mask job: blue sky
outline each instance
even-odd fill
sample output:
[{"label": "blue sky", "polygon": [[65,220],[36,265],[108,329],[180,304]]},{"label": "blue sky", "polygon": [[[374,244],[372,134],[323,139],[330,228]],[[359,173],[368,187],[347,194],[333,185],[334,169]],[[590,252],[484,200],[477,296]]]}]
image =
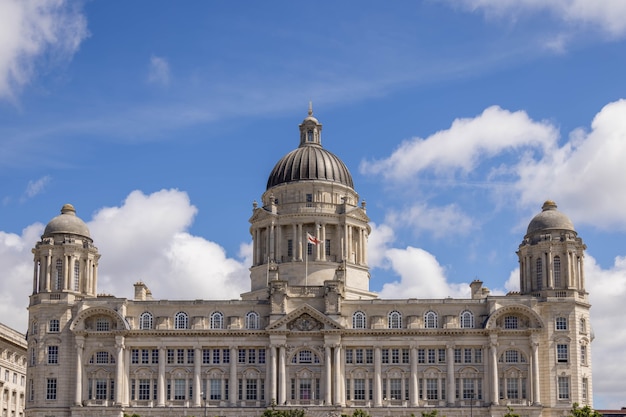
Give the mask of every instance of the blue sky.
[{"label": "blue sky", "polygon": [[323,145],[347,163],[374,228],[370,240],[371,288],[385,297],[468,297],[467,284],[478,277],[497,295],[517,288],[517,250],[530,220],[550,198],[569,216],[588,247],[585,262],[596,340],[592,344],[595,408],[618,408],[625,405],[626,365],[621,365],[626,331],[620,320],[626,313],[626,133],[626,5],[623,1],[563,0],[486,0],[359,2],[203,2],[119,1],[1,0],[0,13],[0,265],[6,272],[0,284],[0,316],[5,324],[24,331],[32,277],[32,248],[49,220],[58,214],[62,205],[71,202],[88,225],[101,254],[99,292],[132,297],[132,283],[143,279],[157,298],[235,298],[247,289],[250,243],[248,219],[275,162],[298,145],[298,125],[306,116],[309,100],[323,127]]}]

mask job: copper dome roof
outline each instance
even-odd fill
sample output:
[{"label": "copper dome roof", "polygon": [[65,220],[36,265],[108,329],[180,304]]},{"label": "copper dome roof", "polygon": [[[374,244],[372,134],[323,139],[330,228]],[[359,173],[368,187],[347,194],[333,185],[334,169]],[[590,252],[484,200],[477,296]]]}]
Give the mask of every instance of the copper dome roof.
[{"label": "copper dome roof", "polygon": [[309,113],[300,126],[300,144],[298,148],[290,152],[278,161],[271,172],[267,182],[267,190],[278,185],[292,182],[318,180],[340,183],[354,189],[352,176],[346,166],[337,156],[323,148],[321,144],[321,134],[322,126],[312,114],[312,108],[309,106]]}]

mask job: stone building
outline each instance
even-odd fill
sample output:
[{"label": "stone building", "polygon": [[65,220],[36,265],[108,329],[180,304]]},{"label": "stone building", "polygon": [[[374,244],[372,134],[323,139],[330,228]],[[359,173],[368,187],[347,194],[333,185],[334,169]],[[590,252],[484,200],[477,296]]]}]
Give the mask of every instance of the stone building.
[{"label": "stone building", "polygon": [[34,249],[33,288],[29,308],[28,368],[26,409],[28,417],[110,416],[135,413],[144,416],[259,416],[269,406],[304,409],[309,416],[334,416],[361,408],[373,415],[409,415],[435,409],[447,416],[502,416],[510,404],[521,416],[562,416],[574,402],[592,405],[591,329],[583,263],[585,246],[570,220],[549,200],[531,221],[519,247],[520,291],[502,296],[493,295],[478,281],[471,282],[471,298],[384,300],[369,290],[368,251],[369,220],[345,163],[321,146],[322,126],[310,111],[300,126],[299,146],[279,160],[270,174],[260,204],[254,203],[250,222],[253,250],[249,290],[238,300],[203,300],[173,301],[153,298],[147,284],[136,282],[134,299],[97,295],[99,253],[87,227],[69,203],[49,222]]},{"label": "stone building", "polygon": [[27,361],[27,343],[23,334],[5,325],[0,323],[0,412],[2,417],[20,417],[24,416]]}]

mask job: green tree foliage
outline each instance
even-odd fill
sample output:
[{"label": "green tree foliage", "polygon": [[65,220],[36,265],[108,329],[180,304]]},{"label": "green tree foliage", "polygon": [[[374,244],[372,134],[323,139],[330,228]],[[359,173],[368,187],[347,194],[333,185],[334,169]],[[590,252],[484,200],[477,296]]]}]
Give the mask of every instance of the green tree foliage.
[{"label": "green tree foliage", "polygon": [[570,416],[573,417],[602,417],[602,414],[592,409],[589,405],[585,405],[584,407],[579,407],[579,403],[573,403],[572,408],[570,412]]},{"label": "green tree foliage", "polygon": [[514,409],[509,406],[507,406],[507,413],[502,417],[520,417],[520,415],[514,412]]},{"label": "green tree foliage", "polygon": [[301,409],[297,409],[277,410],[275,402],[272,402],[269,408],[264,411],[261,417],[305,417],[305,411]]},{"label": "green tree foliage", "polygon": [[[423,417],[439,417],[438,414],[438,410],[434,409],[434,410],[427,412],[421,412],[422,416]],[[443,417],[447,417],[445,416],[440,416]]]}]

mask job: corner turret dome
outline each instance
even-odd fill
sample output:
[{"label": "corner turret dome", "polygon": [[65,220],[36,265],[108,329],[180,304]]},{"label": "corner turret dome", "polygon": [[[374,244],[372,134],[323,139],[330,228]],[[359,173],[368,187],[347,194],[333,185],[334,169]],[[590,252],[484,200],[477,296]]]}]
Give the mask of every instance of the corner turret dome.
[{"label": "corner turret dome", "polygon": [[319,180],[339,183],[354,189],[352,176],[346,166],[337,156],[323,148],[321,144],[321,134],[322,126],[313,115],[312,108],[310,104],[308,115],[300,125],[300,144],[298,148],[290,152],[279,160],[271,172],[267,182],[267,189],[290,182]]},{"label": "corner turret dome", "polygon": [[55,234],[71,234],[78,235],[90,238],[90,233],[88,228],[84,221],[77,216],[75,208],[70,204],[65,204],[61,210],[61,214],[53,218],[47,225],[42,236],[42,237],[48,237]]},{"label": "corner turret dome", "polygon": [[566,230],[575,232],[574,226],[570,219],[563,213],[557,210],[557,206],[555,202],[551,200],[547,200],[542,207],[542,212],[536,215],[529,224],[527,231],[527,236],[543,230]]}]

